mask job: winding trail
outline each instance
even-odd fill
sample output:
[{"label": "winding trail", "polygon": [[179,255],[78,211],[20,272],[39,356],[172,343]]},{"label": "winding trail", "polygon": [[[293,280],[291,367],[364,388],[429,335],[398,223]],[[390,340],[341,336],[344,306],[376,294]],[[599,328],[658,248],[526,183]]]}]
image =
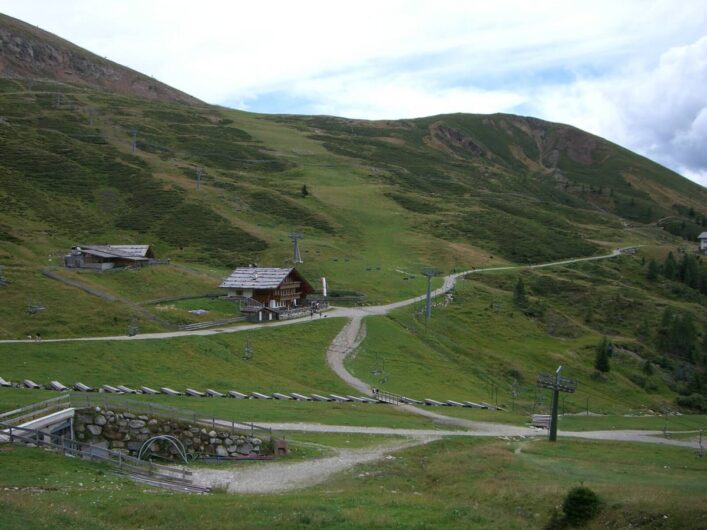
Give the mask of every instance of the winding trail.
[{"label": "winding trail", "polygon": [[[206,336],[240,332],[263,328],[307,323],[317,321],[307,317],[297,319],[202,330],[161,332],[140,334],[133,336],[122,335],[116,336],[83,337],[71,338],[43,339],[43,342],[111,341],[129,341],[154,340],[193,336]],[[570,259],[533,265],[523,265],[473,269],[444,276],[443,286],[433,291],[431,296],[436,297],[447,292],[453,288],[459,278],[475,273],[521,269],[532,269],[565,265],[579,262],[601,260],[616,257],[633,246],[615,249],[611,253],[604,255]],[[356,308],[335,307],[326,313],[327,318],[346,318],[353,319],[376,315],[384,315],[393,310],[420,302],[425,299],[425,294],[416,297],[384,305]],[[26,339],[3,339],[0,343],[25,343],[34,341]]]}]

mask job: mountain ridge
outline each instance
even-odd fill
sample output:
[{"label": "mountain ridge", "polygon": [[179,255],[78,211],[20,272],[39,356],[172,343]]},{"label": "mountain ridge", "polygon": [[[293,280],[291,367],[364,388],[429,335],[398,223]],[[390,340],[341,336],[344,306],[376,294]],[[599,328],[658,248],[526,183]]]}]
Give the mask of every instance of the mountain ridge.
[{"label": "mountain ridge", "polygon": [[48,79],[107,90],[112,92],[168,101],[176,101],[189,104],[201,103],[198,99],[141,73],[99,56],[47,31],[0,13],[0,77],[43,80]]}]

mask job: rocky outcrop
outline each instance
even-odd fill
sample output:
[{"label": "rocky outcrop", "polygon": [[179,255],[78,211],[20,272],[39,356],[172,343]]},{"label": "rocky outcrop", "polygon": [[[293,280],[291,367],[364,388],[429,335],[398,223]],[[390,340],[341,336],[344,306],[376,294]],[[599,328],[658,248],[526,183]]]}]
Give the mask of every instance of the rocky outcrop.
[{"label": "rocky outcrop", "polygon": [[460,149],[475,157],[485,156],[488,154],[486,149],[472,138],[459,131],[440,122],[434,124],[430,127],[430,131],[434,139],[449,147]]},{"label": "rocky outcrop", "polygon": [[145,75],[98,56],[52,34],[13,18],[0,14],[0,76],[5,77],[31,79],[45,79],[98,88],[116,93],[165,101],[187,103],[201,103],[197,99]]},{"label": "rocky outcrop", "polygon": [[[77,440],[121,451],[136,456],[145,441],[160,434],[168,434],[180,440],[190,454],[213,455],[221,457],[259,455],[263,444],[259,438],[240,433],[211,428],[145,415],[138,415],[124,411],[96,408],[77,410],[74,420],[74,431]],[[157,441],[151,448],[152,452],[166,458],[174,458],[178,451],[170,444]]]}]

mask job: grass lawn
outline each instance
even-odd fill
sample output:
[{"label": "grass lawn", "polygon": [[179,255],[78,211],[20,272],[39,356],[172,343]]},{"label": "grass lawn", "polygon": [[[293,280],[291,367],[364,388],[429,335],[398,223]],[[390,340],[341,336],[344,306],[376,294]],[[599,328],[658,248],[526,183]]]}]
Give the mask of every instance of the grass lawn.
[{"label": "grass lawn", "polygon": [[[0,344],[0,363],[3,378],[10,381],[30,378],[41,384],[56,379],[67,385],[80,381],[91,386],[124,384],[130,386],[169,386],[179,390],[189,387],[203,390],[208,387],[223,391],[236,390],[243,392],[259,391],[304,392],[348,392],[349,388],[326,368],[325,350],[344,324],[342,319],[322,319],[295,326],[286,326],[205,337],[198,336],[161,340],[7,344]],[[250,360],[243,359],[246,340],[250,341],[253,354]]]},{"label": "grass lawn", "polygon": [[[354,467],[313,488],[274,495],[229,495],[220,491],[209,495],[187,495],[151,489],[115,475],[105,467],[34,449],[7,447],[0,451],[0,507],[5,527],[39,528],[56,527],[89,528],[241,528],[500,528],[543,528],[569,488],[581,484],[597,491],[603,502],[602,510],[588,528],[625,528],[631,526],[691,529],[705,528],[707,509],[701,501],[707,494],[707,462],[695,458],[693,452],[677,448],[588,441],[561,441],[554,445],[538,441],[467,440],[451,439],[400,451],[391,459]],[[339,445],[340,440],[313,438],[314,443]]]}]

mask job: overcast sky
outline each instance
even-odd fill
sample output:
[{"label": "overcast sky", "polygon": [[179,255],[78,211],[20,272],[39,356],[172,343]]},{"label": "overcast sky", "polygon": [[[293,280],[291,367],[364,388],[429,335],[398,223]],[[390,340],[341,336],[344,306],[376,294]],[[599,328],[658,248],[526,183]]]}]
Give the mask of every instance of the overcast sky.
[{"label": "overcast sky", "polygon": [[407,118],[451,112],[509,112],[569,123],[610,139],[674,169],[707,186],[707,4],[706,0],[518,1],[431,1],[359,0],[355,2],[321,1],[198,1],[0,0],[0,11],[44,28],[96,53],[150,75],[210,103],[258,112],[328,114],[357,118]]}]

